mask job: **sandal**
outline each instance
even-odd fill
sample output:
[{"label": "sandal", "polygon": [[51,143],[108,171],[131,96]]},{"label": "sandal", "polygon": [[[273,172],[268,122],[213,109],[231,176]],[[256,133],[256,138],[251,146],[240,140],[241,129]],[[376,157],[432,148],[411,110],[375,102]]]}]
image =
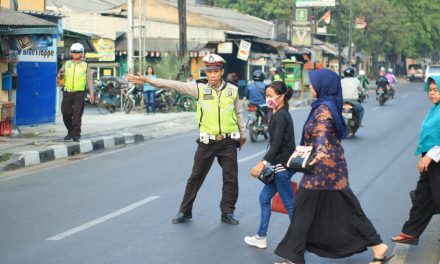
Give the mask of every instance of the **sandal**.
[{"label": "sandal", "polygon": [[418,237],[408,235],[401,233],[396,238],[392,238],[391,241],[396,243],[400,243],[413,245],[417,245],[419,240]]},{"label": "sandal", "polygon": [[371,262],[387,263],[387,262],[395,256],[395,254],[392,255],[388,257],[386,256],[383,258],[374,258]]}]

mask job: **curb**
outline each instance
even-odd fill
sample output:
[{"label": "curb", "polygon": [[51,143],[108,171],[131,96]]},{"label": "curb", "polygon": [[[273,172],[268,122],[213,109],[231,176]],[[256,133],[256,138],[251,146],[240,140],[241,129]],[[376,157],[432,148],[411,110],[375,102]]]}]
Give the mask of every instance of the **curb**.
[{"label": "curb", "polygon": [[67,157],[99,150],[115,148],[116,146],[139,143],[144,141],[144,136],[140,134],[126,133],[113,136],[105,136],[81,140],[79,142],[75,142],[48,146],[47,148],[41,150],[25,151],[15,154],[7,161],[5,161],[4,165],[0,165],[0,171],[9,171],[34,165]]}]

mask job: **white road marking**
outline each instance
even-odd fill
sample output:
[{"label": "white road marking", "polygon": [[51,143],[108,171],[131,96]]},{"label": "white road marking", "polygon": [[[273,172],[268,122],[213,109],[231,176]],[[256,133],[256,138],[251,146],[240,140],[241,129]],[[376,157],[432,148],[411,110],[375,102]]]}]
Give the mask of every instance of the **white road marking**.
[{"label": "white road marking", "polygon": [[373,107],[371,110],[371,111],[375,111],[380,108],[379,107],[379,106],[375,106],[377,107]]},{"label": "white road marking", "polygon": [[66,231],[62,233],[56,235],[52,237],[45,239],[48,240],[57,241],[77,233],[85,230],[99,224],[126,213],[134,209],[143,205],[159,198],[161,196],[149,196],[147,198],[127,206],[114,212],[89,222],[82,225]]},{"label": "white road marking", "polygon": [[406,260],[407,255],[410,248],[410,245],[406,244],[396,243],[393,253],[395,256],[391,259],[389,263],[392,264],[404,264]]},{"label": "white road marking", "polygon": [[246,161],[250,160],[256,157],[258,157],[267,152],[266,151],[266,150],[262,151],[261,151],[247,157],[243,158],[239,160],[238,159],[238,163],[242,163]]}]

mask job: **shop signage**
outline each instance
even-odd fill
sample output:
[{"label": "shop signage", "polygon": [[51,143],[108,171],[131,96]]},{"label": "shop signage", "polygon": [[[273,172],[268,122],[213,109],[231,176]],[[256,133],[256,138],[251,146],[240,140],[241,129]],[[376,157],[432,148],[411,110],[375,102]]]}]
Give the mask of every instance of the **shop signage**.
[{"label": "shop signage", "polygon": [[292,24],[291,45],[295,47],[311,47],[313,43],[312,42],[312,27],[310,22],[293,22]]},{"label": "shop signage", "polygon": [[296,6],[299,7],[319,7],[330,6],[334,6],[336,5],[335,0],[296,0]]},{"label": "shop signage", "polygon": [[218,53],[223,54],[232,54],[233,52],[233,43],[231,42],[226,42],[222,43],[218,43],[218,48],[217,46]]},{"label": "shop signage", "polygon": [[57,45],[57,39],[52,36],[48,35],[17,35],[15,39],[17,50],[17,57],[18,61],[25,62],[57,62],[57,51],[56,53]]},{"label": "shop signage", "polygon": [[252,43],[242,40],[241,39],[239,49],[237,54],[237,58],[242,60],[247,61],[249,57],[250,54],[251,44]]}]

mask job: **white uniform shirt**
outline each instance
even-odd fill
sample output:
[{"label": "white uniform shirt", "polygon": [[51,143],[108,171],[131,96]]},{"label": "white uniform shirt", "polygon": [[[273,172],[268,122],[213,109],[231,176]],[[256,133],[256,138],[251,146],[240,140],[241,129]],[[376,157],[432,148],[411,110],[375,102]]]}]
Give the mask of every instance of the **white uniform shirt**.
[{"label": "white uniform shirt", "polygon": [[359,98],[359,91],[363,90],[362,86],[360,82],[357,78],[351,77],[347,77],[341,80],[343,100],[358,100]]}]

